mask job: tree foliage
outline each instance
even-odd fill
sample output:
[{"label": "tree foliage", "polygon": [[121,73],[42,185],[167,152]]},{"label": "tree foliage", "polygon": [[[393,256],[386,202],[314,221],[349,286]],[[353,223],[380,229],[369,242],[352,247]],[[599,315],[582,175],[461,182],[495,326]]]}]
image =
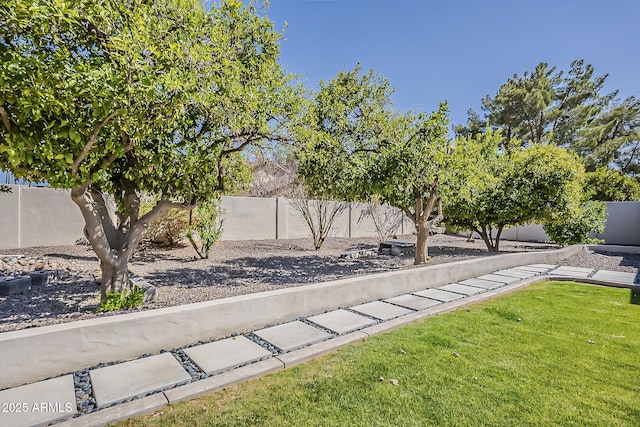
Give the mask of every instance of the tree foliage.
[{"label": "tree foliage", "polygon": [[606,211],[606,205],[604,202],[588,201],[582,204],[578,213],[559,222],[551,222],[544,225],[544,229],[551,240],[561,246],[576,244],[595,243],[601,243],[601,240],[588,238],[591,232],[599,233],[603,233],[607,216]]},{"label": "tree foliage", "polygon": [[[296,114],[298,90],[278,64],[279,37],[270,20],[262,16],[253,4],[243,6],[233,1],[222,1],[208,13],[197,0],[175,0],[107,2],[83,0],[77,2],[9,0],[0,5],[0,111],[0,169],[10,170],[19,178],[50,183],[53,187],[72,188],[72,197],[84,215],[87,235],[102,264],[102,300],[106,298],[108,290],[119,291],[129,286],[126,265],[147,225],[173,208],[191,209],[213,192],[225,190],[225,160],[250,145],[287,137],[285,124]],[[142,217],[139,211],[139,194],[158,194],[158,204]],[[112,223],[106,209],[103,193],[111,193],[117,204],[117,219]]]},{"label": "tree foliage", "polygon": [[457,138],[454,154],[454,164],[464,171],[466,185],[447,199],[444,214],[448,225],[461,229],[473,230],[481,236],[489,251],[498,251],[502,231],[507,227],[534,222],[558,222],[578,212],[582,189],[583,167],[577,157],[562,148],[551,145],[533,145],[515,148],[510,153],[501,149],[503,138],[500,133],[488,130],[483,134],[479,134],[474,138]]}]

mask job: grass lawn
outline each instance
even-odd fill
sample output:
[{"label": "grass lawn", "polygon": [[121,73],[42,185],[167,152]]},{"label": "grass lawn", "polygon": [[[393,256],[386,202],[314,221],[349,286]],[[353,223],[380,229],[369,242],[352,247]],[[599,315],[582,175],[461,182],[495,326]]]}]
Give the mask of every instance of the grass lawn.
[{"label": "grass lawn", "polygon": [[601,426],[640,426],[640,305],[630,304],[630,291],[562,282],[537,284],[511,295],[433,318],[357,343],[329,356],[203,397],[167,407],[155,414],[124,421],[120,426],[422,426],[437,425],[478,426],[522,425]]}]

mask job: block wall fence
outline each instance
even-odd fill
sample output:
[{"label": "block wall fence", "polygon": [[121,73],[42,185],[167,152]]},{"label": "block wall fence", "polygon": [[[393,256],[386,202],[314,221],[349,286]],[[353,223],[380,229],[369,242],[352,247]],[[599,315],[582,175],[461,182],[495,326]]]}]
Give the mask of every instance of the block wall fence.
[{"label": "block wall fence", "polygon": [[[0,193],[0,250],[38,246],[72,245],[83,236],[83,219],[79,209],[71,200],[68,190],[11,185],[12,193]],[[302,217],[288,198],[222,197],[222,206],[225,216],[222,240],[294,239],[310,237],[310,233]],[[640,202],[609,202],[607,206],[608,217],[604,233],[596,236],[605,240],[606,244],[634,246],[640,246]],[[377,237],[373,219],[366,213],[366,204],[352,203],[336,219],[330,235],[336,237]],[[541,226],[533,224],[510,228],[503,233],[504,240],[543,241],[549,240]],[[404,216],[396,234],[411,234],[414,230],[413,224]]]}]

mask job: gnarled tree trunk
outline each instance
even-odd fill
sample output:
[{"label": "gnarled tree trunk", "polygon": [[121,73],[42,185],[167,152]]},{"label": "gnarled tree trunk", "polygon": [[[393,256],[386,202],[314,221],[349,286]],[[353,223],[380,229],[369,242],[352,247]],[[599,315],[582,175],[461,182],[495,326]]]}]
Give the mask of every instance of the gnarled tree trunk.
[{"label": "gnarled tree trunk", "polygon": [[125,187],[122,200],[123,204],[114,216],[110,215],[104,195],[97,187],[90,185],[72,189],[71,196],[73,201],[79,206],[85,221],[85,234],[100,261],[100,267],[102,272],[101,291],[101,302],[106,300],[109,291],[130,291],[131,283],[128,276],[128,263],[138,246],[146,228],[152,221],[165,217],[171,208],[185,209],[191,209],[195,206],[171,202],[167,196],[163,196],[152,210],[139,219],[139,212],[140,200],[134,188],[129,185]]},{"label": "gnarled tree trunk", "polygon": [[495,237],[493,235],[493,229],[490,227],[483,227],[479,230],[475,230],[481,237],[485,243],[489,252],[499,252],[499,247],[501,234],[504,228],[503,224],[498,225]]}]

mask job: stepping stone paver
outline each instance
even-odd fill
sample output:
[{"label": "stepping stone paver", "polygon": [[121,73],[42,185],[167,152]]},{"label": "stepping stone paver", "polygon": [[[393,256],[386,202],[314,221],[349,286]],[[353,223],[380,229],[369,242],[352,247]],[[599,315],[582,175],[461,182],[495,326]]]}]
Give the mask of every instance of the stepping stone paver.
[{"label": "stepping stone paver", "polygon": [[350,307],[353,310],[378,319],[383,320],[388,320],[414,312],[408,309],[379,301],[372,302]]},{"label": "stepping stone paver", "polygon": [[385,300],[385,302],[388,302],[415,310],[423,310],[442,303],[441,301],[410,294],[403,295]]},{"label": "stepping stone paver", "polygon": [[167,352],[157,355],[92,370],[90,372],[94,395],[99,407],[104,407],[116,402],[142,395],[152,391],[158,390],[192,380],[190,376],[172,354]]},{"label": "stepping stone paver", "polygon": [[523,279],[529,278],[537,275],[537,273],[524,271],[515,269],[507,269],[503,270],[497,271],[493,273],[492,274]]},{"label": "stepping stone paver", "polygon": [[524,266],[520,266],[516,268],[518,269],[517,270],[523,271],[527,271],[541,274],[544,273],[548,272],[551,268],[543,267]]},{"label": "stepping stone paver", "polygon": [[531,265],[526,265],[526,267],[535,267],[544,268],[548,270],[558,267],[558,265],[546,264],[529,264]]},{"label": "stepping stone paver", "polygon": [[184,349],[187,356],[195,362],[206,374],[213,375],[233,369],[246,364],[269,358],[272,356],[271,352],[243,336],[239,336]]},{"label": "stepping stone paver", "polygon": [[555,275],[572,277],[581,278],[585,278],[589,276],[594,269],[587,268],[571,267],[562,266],[550,272],[550,274]]},{"label": "stepping stone paver", "polygon": [[633,285],[635,282],[637,277],[636,273],[599,270],[592,277],[593,279],[616,283],[622,284]]},{"label": "stepping stone paver", "polygon": [[0,391],[0,425],[16,427],[46,424],[72,415],[77,412],[73,375],[64,376],[38,382]]},{"label": "stepping stone paver", "polygon": [[432,288],[422,291],[414,292],[414,294],[422,297],[429,298],[444,302],[448,302],[456,300],[465,297],[463,295],[456,293],[446,291],[441,289]]},{"label": "stepping stone paver", "polygon": [[343,309],[339,309],[337,310],[306,318],[310,321],[336,333],[342,334],[356,330],[376,323],[374,320]]},{"label": "stepping stone paver", "polygon": [[440,289],[461,294],[468,296],[478,294],[486,291],[486,289],[455,283],[457,284],[451,284],[443,286],[438,289]]},{"label": "stepping stone paver", "polygon": [[490,290],[496,289],[506,285],[503,283],[492,281],[473,278],[471,279],[464,280],[458,283],[462,284]]},{"label": "stepping stone paver", "polygon": [[515,277],[511,277],[494,274],[485,274],[487,275],[478,276],[477,279],[492,281],[504,284],[508,284],[521,280],[521,279]]},{"label": "stepping stone paver", "polygon": [[281,350],[286,352],[330,338],[331,334],[299,321],[291,322],[252,332],[265,341],[270,343]]}]

